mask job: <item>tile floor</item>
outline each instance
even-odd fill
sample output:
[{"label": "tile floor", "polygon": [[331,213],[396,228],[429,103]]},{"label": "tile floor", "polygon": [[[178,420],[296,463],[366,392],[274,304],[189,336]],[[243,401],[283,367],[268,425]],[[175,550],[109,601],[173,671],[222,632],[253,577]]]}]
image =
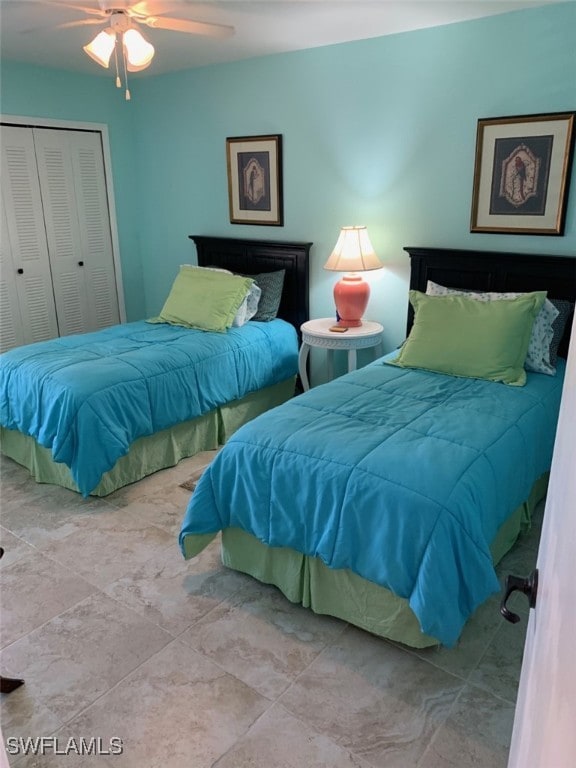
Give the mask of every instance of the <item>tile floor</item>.
[{"label": "tile floor", "polygon": [[[345,623],[290,604],[278,591],[221,566],[216,542],[193,561],[184,562],[177,546],[177,533],[190,494],[178,485],[212,457],[207,453],[101,499],[83,500],[71,491],[32,482],[24,469],[2,458],[0,540],[6,552],[0,563],[1,608],[0,669],[5,676],[24,676],[26,685],[1,698],[1,729],[10,753],[27,737],[44,755],[9,754],[11,767],[216,768],[496,768],[506,766],[528,609],[521,595],[512,604],[523,618],[515,627],[500,619],[497,596],[489,600],[470,621],[456,649],[413,651],[376,638]],[[498,571],[527,575],[535,563],[539,531],[537,524],[507,557]],[[77,755],[83,740],[93,750],[110,754]],[[114,754],[114,736],[122,741],[122,754]]]}]

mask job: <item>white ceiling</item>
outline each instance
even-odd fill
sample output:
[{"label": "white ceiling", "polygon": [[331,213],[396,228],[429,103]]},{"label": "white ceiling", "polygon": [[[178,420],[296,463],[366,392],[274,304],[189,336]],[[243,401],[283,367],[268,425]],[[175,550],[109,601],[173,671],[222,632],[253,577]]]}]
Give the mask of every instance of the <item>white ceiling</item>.
[{"label": "white ceiling", "polygon": [[0,0],[0,53],[2,58],[97,75],[110,75],[81,50],[104,26],[89,25],[57,29],[59,24],[97,17],[75,7],[82,6],[87,9],[120,8],[137,5],[147,13],[160,16],[232,25],[236,33],[227,40],[149,28],[145,26],[138,27],[157,50],[151,67],[135,76],[141,77],[217,63],[235,61],[275,53],[306,49],[440,25],[557,2],[569,2],[573,0],[417,0],[350,0],[346,1],[318,0],[211,0],[204,2],[157,0]]}]

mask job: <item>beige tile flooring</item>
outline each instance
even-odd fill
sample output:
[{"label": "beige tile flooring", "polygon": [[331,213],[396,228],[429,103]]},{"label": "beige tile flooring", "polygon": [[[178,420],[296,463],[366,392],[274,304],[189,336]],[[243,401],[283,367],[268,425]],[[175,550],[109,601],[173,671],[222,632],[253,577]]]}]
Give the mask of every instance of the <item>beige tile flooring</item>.
[{"label": "beige tile flooring", "polygon": [[[331,617],[319,616],[289,602],[276,590],[221,566],[217,541],[194,560],[185,563],[176,544],[179,527],[190,494],[178,485],[212,457],[206,453],[104,498],[84,500],[70,491],[32,482],[24,469],[2,458],[0,541],[6,552],[0,563],[1,610],[0,669],[3,675],[25,677],[25,686],[1,698],[1,727],[4,740],[13,752],[18,739],[34,738],[46,754],[9,756],[11,766],[130,768],[371,768],[495,768],[506,766],[528,609],[521,595],[513,604],[523,621],[513,627],[498,616],[499,596],[489,600],[470,621],[456,649],[414,651],[386,642]],[[535,563],[539,529],[536,525],[507,557],[498,570],[526,575]],[[113,752],[112,736],[122,740],[122,754],[74,755],[93,738],[92,750]]]}]

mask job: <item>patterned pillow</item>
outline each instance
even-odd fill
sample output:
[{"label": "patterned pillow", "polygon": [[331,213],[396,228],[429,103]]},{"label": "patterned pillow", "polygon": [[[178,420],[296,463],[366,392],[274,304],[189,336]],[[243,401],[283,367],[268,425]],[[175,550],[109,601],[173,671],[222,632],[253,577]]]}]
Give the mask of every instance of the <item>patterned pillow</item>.
[{"label": "patterned pillow", "polygon": [[553,338],[550,347],[550,362],[555,367],[558,354],[558,348],[563,335],[565,327],[569,320],[574,309],[574,303],[567,300],[555,299],[550,299],[551,302],[558,311],[558,315],[553,322]]},{"label": "patterned pillow", "polygon": [[285,275],[285,270],[250,275],[256,282],[262,291],[257,311],[252,319],[256,321],[262,321],[267,322],[276,318],[280,306]]},{"label": "patterned pillow", "polygon": [[[552,364],[551,349],[554,334],[553,323],[560,312],[550,300],[546,299],[534,322],[524,366],[527,370],[552,375],[556,374],[555,360]],[[487,301],[507,299],[514,299],[523,294],[512,292],[505,293],[495,292],[481,292],[453,289],[428,281],[426,293],[433,296],[450,295],[459,295],[468,296],[480,301]]]}]

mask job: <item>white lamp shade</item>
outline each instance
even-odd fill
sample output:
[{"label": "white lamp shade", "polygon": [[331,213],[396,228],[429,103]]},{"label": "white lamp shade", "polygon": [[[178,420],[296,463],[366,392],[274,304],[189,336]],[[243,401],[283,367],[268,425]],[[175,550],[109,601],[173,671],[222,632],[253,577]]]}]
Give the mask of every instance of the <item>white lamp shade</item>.
[{"label": "white lamp shade", "polygon": [[337,271],[354,272],[378,269],[383,267],[371,243],[365,226],[350,226],[342,228],[336,244],[324,267],[326,270]]},{"label": "white lamp shade", "polygon": [[130,27],[123,35],[123,41],[127,70],[133,72],[143,70],[149,66],[155,53],[155,49],[141,34],[138,30]]},{"label": "white lamp shade", "polygon": [[95,61],[103,67],[108,69],[110,59],[116,43],[116,36],[114,30],[108,29],[100,32],[88,45],[83,46],[83,50]]}]

